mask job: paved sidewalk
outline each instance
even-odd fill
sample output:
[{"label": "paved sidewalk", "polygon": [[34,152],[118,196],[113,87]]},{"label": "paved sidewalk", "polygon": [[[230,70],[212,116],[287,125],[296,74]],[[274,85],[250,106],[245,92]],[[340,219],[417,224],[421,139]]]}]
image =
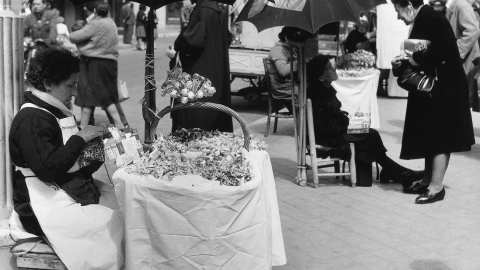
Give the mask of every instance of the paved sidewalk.
[{"label": "paved sidewalk", "polygon": [[[457,270],[480,269],[480,215],[479,206],[480,188],[478,184],[480,169],[480,146],[476,144],[471,152],[453,154],[445,179],[446,196],[444,201],[429,205],[414,205],[415,195],[402,194],[400,184],[381,184],[375,180],[372,187],[349,187],[347,182],[333,178],[322,178],[320,188],[302,187],[295,184],[296,162],[292,120],[279,119],[278,133],[269,135],[265,140],[269,145],[268,151],[273,165],[287,257],[287,265],[274,267],[275,270],[286,269],[359,269],[363,270],[372,269]],[[390,157],[403,165],[413,169],[423,169],[422,160],[403,161],[398,159],[400,150],[406,99],[379,98],[381,125],[380,132]],[[262,139],[266,121],[262,119],[250,124],[251,131],[256,136]],[[480,143],[480,114],[474,113],[476,141]]]}]

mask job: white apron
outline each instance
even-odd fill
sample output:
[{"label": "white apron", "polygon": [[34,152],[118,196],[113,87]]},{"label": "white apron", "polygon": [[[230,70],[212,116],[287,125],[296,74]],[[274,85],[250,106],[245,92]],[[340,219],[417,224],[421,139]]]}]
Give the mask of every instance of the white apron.
[{"label": "white apron", "polygon": [[[75,202],[73,198],[55,184],[45,183],[35,177],[29,177],[25,179],[28,190],[32,207],[41,227],[56,253],[69,270],[100,269],[110,269],[115,270],[124,268],[124,250],[123,241],[124,231],[123,218],[121,212],[113,209],[118,209],[118,204],[112,187],[104,184],[97,185],[101,194],[99,204],[83,206]],[[73,116],[57,120],[61,129],[64,143],[74,134],[79,132]],[[12,236],[20,238],[33,236],[23,230],[17,214],[14,210],[10,222]],[[26,176],[35,176],[30,169],[17,167]],[[33,104],[27,103],[20,108],[32,107],[48,111]],[[74,166],[69,172],[77,171],[79,166]],[[15,229],[20,230],[15,233]]]}]

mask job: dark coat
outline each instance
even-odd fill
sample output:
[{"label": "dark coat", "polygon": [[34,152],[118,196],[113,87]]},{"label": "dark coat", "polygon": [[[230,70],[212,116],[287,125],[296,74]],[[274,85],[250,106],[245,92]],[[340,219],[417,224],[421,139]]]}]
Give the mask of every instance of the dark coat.
[{"label": "dark coat", "polygon": [[347,130],[349,123],[348,113],[341,110],[342,104],[336,96],[337,91],[331,86],[328,89],[324,84],[317,80],[307,87],[307,98],[311,99],[315,138],[315,143],[326,147],[337,148],[338,150],[326,152],[317,151],[317,156],[322,158],[331,157],[338,157],[344,160],[349,160],[351,156],[351,152],[349,143],[354,143],[356,155],[355,158],[360,161],[369,162],[376,161],[385,156],[386,149],[378,132],[374,129],[370,129],[369,133],[361,134],[347,134]]},{"label": "dark coat", "polygon": [[[211,80],[212,86],[216,88],[216,92],[213,97],[203,98],[199,101],[216,103],[231,107],[231,101],[229,54],[228,50],[230,37],[227,25],[227,21],[228,17],[219,9],[216,3],[208,0],[199,0],[192,12],[189,23],[177,38],[174,44],[175,51],[179,52],[182,66],[184,71],[192,75],[196,73]],[[206,130],[213,130],[217,129],[226,132],[233,132],[232,118],[228,114],[210,109],[185,109],[172,113],[172,130],[176,130],[179,127],[192,128],[196,127]]]},{"label": "dark coat", "polygon": [[427,74],[435,75],[435,67],[438,73],[438,80],[430,95],[418,92],[409,92],[400,159],[416,159],[428,157],[435,154],[468,151],[475,142],[474,137],[471,113],[469,107],[469,97],[467,80],[459,53],[455,36],[448,20],[441,13],[437,12],[430,6],[423,6],[418,13],[409,38],[430,40],[432,44],[424,51],[418,51],[413,54],[413,58]]},{"label": "dark coat", "polygon": [[58,16],[53,10],[45,9],[41,13],[37,13],[33,12],[25,17],[23,24],[24,32],[24,36],[30,36],[33,40],[38,39],[43,39],[45,43],[49,46],[54,46],[57,42],[57,28],[56,30]]},{"label": "dark coat", "polygon": [[[33,103],[51,112],[54,116],[47,112],[34,108],[21,109],[13,119],[9,135],[9,151],[13,165],[21,167],[30,168],[41,181],[55,183],[74,198],[89,198],[95,196],[98,204],[98,191],[93,183],[92,174],[98,169],[98,165],[89,165],[74,173],[67,173],[77,160],[86,145],[84,139],[74,134],[64,145],[61,130],[55,117],[61,118],[65,117],[61,111],[36,97],[30,92],[26,92],[24,98],[26,103]],[[16,171],[13,178],[13,193],[14,208],[27,232],[42,236],[44,235],[30,205],[30,199],[24,176],[20,171]]]}]

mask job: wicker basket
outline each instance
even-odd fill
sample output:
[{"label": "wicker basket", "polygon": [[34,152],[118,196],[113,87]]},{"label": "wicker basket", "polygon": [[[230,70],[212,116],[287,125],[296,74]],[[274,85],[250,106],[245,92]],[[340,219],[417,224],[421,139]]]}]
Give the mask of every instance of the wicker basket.
[{"label": "wicker basket", "polygon": [[173,111],[184,109],[199,108],[212,109],[223,112],[228,114],[237,120],[240,124],[243,132],[244,138],[244,143],[243,147],[248,151],[250,150],[250,132],[244,119],[237,113],[233,110],[223,105],[214,103],[204,102],[194,102],[192,103],[182,104],[176,105],[172,107],[168,106],[163,109],[159,112],[155,114],[156,116],[151,124],[150,134],[151,138],[155,138],[155,132],[158,124],[161,118],[162,118],[167,114]]}]

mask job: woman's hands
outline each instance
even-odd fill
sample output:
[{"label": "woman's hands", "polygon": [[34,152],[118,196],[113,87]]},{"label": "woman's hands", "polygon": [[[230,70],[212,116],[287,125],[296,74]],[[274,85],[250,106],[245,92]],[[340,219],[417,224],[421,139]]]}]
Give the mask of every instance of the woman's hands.
[{"label": "woman's hands", "polygon": [[176,51],[170,48],[167,50],[166,51],[166,56],[170,58],[171,59],[173,59],[175,57]]},{"label": "woman's hands", "polygon": [[105,132],[106,129],[108,133],[108,130],[101,126],[94,126],[88,125],[80,131],[76,133],[76,134],[84,139],[86,143],[96,138],[96,137],[100,137],[104,136]]},{"label": "woman's hands", "polygon": [[412,55],[414,53],[408,50],[405,50],[405,52],[408,56],[410,60],[409,59],[409,63],[413,66],[419,66],[419,64],[414,61]]}]

